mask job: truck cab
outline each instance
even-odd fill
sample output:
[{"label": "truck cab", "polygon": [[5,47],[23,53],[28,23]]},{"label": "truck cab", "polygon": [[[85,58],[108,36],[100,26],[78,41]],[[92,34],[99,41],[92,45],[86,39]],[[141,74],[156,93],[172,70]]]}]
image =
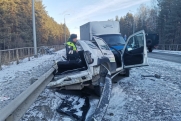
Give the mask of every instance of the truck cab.
[{"label": "truck cab", "polygon": [[[83,40],[89,40],[95,42],[97,39],[97,42],[95,44],[99,41],[103,40],[105,44],[109,47],[111,52],[114,56],[115,57],[117,70],[122,67],[122,60],[120,60],[121,56],[122,56],[123,50],[125,46],[126,42],[122,36],[120,32],[120,26],[119,22],[115,21],[97,21],[95,22],[90,22],[85,24],[81,26],[80,27],[80,39]],[[121,72],[120,75],[127,76],[128,78],[129,74],[129,70],[131,69],[123,69],[125,70]],[[132,44],[136,44],[134,40]],[[112,65],[112,67],[115,67],[115,65]],[[109,57],[109,54],[106,56]],[[115,68],[114,70],[114,71],[116,72]],[[103,54],[105,54],[104,52]],[[137,37],[138,39],[138,36]],[[101,39],[98,39],[99,38]]]},{"label": "truck cab", "polygon": [[121,34],[107,34],[105,35],[100,35],[96,36],[99,37],[103,39],[111,49],[112,51],[113,49],[113,48],[120,51],[121,50],[123,50],[125,43],[125,41]]}]

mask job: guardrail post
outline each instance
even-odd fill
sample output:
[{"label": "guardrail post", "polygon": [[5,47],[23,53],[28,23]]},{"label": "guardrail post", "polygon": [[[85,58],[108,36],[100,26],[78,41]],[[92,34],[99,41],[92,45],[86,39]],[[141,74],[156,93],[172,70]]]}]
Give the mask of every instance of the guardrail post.
[{"label": "guardrail post", "polygon": [[1,57],[1,50],[0,53],[0,70],[2,70],[1,64],[2,66],[1,62],[2,63],[1,59],[2,55]]},{"label": "guardrail post", "polygon": [[28,48],[28,61],[30,61],[30,48]]},{"label": "guardrail post", "polygon": [[178,51],[178,46],[177,44],[176,51]]},{"label": "guardrail post", "polygon": [[14,62],[14,49],[12,52],[12,59]]},{"label": "guardrail post", "polygon": [[19,56],[18,49],[16,49],[16,56],[17,64],[19,64]]},{"label": "guardrail post", "polygon": [[23,57],[26,56],[26,52],[24,47],[23,50]]},{"label": "guardrail post", "polygon": [[11,61],[11,57],[10,53],[11,55],[10,51],[11,50],[8,51],[9,57],[8,55],[9,59],[9,64]]}]

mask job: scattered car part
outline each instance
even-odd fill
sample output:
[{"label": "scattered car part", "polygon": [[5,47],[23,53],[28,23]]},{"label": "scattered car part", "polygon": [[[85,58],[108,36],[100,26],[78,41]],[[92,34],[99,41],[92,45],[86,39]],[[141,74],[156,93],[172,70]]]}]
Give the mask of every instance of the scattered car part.
[{"label": "scattered car part", "polygon": [[83,95],[82,96],[78,96],[74,97],[75,96],[71,97],[73,96],[69,97],[71,96],[68,97],[68,95],[57,109],[57,112],[65,114],[69,116],[73,119],[77,121],[85,121],[86,115],[90,107],[89,100],[89,98],[87,96]]},{"label": "scattered car part", "polygon": [[154,75],[142,75],[140,76],[144,78],[147,77],[154,77],[158,79],[162,78],[161,77],[160,75],[156,74]]}]

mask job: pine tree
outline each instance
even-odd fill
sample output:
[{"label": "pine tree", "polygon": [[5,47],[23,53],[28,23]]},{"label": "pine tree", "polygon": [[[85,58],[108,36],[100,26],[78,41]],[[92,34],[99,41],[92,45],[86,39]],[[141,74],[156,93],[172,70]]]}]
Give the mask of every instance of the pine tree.
[{"label": "pine tree", "polygon": [[[0,49],[14,48],[19,47],[29,46],[33,46],[33,38],[32,17],[32,1],[30,0],[1,0],[0,3]],[[35,2],[35,6],[36,26],[37,38],[38,46],[45,45],[60,44],[64,42],[64,41],[63,34],[64,36],[63,24],[59,24],[52,18],[48,15],[43,4],[41,0]],[[69,36],[69,31],[67,27],[66,28],[66,35]]]}]

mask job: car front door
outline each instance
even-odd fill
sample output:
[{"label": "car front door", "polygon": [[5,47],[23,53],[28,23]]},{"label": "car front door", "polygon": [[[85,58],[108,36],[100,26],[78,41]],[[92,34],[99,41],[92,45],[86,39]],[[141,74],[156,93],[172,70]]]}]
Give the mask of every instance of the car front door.
[{"label": "car front door", "polygon": [[114,73],[115,72],[117,67],[116,64],[115,58],[114,55],[107,44],[106,44],[102,38],[96,37],[95,36],[93,37],[96,43],[94,43],[98,46],[101,51],[103,55],[109,59],[109,63],[108,68],[111,72],[112,73]]},{"label": "car front door", "polygon": [[147,56],[147,51],[146,42],[145,33],[143,29],[142,31],[140,31],[130,36],[127,41],[123,50],[122,57],[123,62],[122,60],[123,69],[124,68],[131,68],[135,67],[146,66],[148,65]]}]

